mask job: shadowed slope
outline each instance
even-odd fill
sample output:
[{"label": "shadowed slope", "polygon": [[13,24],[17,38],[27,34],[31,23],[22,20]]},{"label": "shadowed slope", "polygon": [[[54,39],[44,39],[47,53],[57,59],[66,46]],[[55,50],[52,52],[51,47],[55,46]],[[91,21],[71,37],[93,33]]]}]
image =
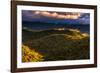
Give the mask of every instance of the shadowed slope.
[{"label": "shadowed slope", "polygon": [[89,59],[89,37],[86,33],[86,35],[83,35],[80,31],[71,29],[67,29],[69,30],[47,30],[38,32],[23,30],[23,35],[24,39],[23,43],[26,45],[28,45],[31,49],[34,48],[35,48],[36,51],[40,53],[44,56],[44,60],[47,61],[63,60],[72,60],[85,59]]}]

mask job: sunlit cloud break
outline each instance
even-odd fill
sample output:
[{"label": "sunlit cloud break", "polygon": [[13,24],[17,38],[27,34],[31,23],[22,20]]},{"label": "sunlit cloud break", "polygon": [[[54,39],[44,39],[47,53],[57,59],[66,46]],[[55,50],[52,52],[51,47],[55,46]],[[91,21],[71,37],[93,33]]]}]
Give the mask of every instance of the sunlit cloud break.
[{"label": "sunlit cloud break", "polygon": [[56,12],[52,12],[51,14],[51,12],[43,11],[36,11],[34,12],[33,13],[33,14],[40,15],[47,17],[49,17],[61,19],[78,19],[81,15],[83,13],[77,13],[79,12],[76,13],[72,12],[68,13],[70,12],[67,13],[67,11],[65,14],[61,14]]}]

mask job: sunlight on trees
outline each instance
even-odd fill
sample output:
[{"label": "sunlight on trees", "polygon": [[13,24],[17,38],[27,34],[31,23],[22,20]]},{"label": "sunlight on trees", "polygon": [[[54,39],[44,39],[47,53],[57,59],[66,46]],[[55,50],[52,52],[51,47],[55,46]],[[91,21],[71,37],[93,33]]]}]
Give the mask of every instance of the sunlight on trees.
[{"label": "sunlight on trees", "polygon": [[43,56],[37,52],[33,50],[29,49],[30,48],[24,45],[22,45],[22,62],[34,62],[43,61]]}]

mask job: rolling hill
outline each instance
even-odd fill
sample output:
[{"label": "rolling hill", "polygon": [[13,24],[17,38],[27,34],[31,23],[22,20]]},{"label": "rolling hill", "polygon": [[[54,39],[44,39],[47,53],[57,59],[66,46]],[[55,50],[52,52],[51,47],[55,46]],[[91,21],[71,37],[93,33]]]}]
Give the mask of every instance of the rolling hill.
[{"label": "rolling hill", "polygon": [[64,60],[76,60],[85,59],[89,59],[89,35],[87,34],[81,33],[79,30],[71,29],[64,30],[59,28],[60,29],[51,29],[47,30],[35,31],[30,31],[26,29],[23,29],[22,32],[22,37],[23,37],[22,41],[23,45],[28,46],[30,50],[33,50],[37,52],[43,56],[42,59],[43,57],[43,61],[49,61]]}]

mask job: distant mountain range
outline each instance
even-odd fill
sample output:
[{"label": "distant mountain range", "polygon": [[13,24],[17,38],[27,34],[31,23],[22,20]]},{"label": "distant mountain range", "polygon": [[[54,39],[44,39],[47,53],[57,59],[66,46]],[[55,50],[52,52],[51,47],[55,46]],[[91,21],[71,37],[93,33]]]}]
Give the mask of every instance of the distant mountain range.
[{"label": "distant mountain range", "polygon": [[33,30],[45,30],[55,28],[59,28],[72,29],[77,29],[83,32],[89,33],[89,26],[90,28],[89,24],[81,25],[83,24],[73,24],[59,23],[60,24],[56,23],[44,22],[32,22],[24,21],[23,20],[22,25],[23,28],[27,28]]},{"label": "distant mountain range", "polygon": [[61,22],[57,21],[59,22],[55,22],[45,21],[46,22],[40,21],[32,21],[34,22],[30,21],[22,21],[23,26],[25,24],[31,24],[36,25],[34,24],[38,25],[38,24],[43,26],[46,25],[53,25],[51,26],[56,25],[90,25],[88,24],[80,24],[79,22],[77,23],[71,23],[70,20],[65,22]]}]

